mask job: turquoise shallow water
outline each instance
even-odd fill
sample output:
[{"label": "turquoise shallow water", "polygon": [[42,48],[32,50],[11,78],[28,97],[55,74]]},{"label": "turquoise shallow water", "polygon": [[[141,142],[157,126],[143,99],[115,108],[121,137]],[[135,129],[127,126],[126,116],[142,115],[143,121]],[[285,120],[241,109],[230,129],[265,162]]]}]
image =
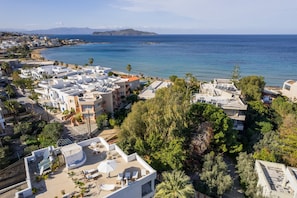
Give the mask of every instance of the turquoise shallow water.
[{"label": "turquoise shallow water", "polygon": [[66,63],[80,64],[85,65],[90,57],[94,58],[94,64],[110,67],[117,71],[127,72],[126,65],[131,64],[132,68],[131,73],[138,74],[142,73],[147,76],[155,76],[167,78],[171,75],[176,75],[183,78],[186,73],[191,73],[201,80],[209,81],[214,78],[229,78],[235,65],[239,65],[241,69],[241,76],[254,75],[263,75],[268,85],[281,86],[284,81],[288,79],[297,80],[297,35],[165,35],[130,37],[124,36],[104,36],[82,35],[58,35],[51,37],[66,38],[79,38],[89,43],[83,45],[69,46],[48,49],[42,52],[42,55],[48,59],[62,61]]}]

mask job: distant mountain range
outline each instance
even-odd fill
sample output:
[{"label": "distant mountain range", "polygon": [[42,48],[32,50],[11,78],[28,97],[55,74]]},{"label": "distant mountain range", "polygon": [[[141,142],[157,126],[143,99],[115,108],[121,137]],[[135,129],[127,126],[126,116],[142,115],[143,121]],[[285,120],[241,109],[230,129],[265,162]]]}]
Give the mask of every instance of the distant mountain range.
[{"label": "distant mountain range", "polygon": [[62,34],[91,34],[96,31],[106,31],[109,29],[98,29],[84,28],[68,27],[64,27],[62,28],[53,28],[49,29],[39,30],[23,31],[24,33],[33,34],[57,34],[55,35]]},{"label": "distant mountain range", "polygon": [[88,28],[66,27],[63,27],[59,28],[44,29],[38,30],[31,30],[11,29],[0,29],[0,31],[7,32],[18,32],[28,34],[32,34],[51,35],[49,34],[56,35],[65,35],[70,34],[68,35],[75,34],[85,34],[104,35],[155,35],[156,33],[149,32],[145,32],[131,29],[120,30],[104,29],[96,29]]},{"label": "distant mountain range", "polygon": [[137,31],[139,30],[129,29],[123,29],[125,30],[120,30],[106,31],[96,32],[92,33],[95,35],[104,36],[145,36],[156,35],[156,33],[151,32]]}]

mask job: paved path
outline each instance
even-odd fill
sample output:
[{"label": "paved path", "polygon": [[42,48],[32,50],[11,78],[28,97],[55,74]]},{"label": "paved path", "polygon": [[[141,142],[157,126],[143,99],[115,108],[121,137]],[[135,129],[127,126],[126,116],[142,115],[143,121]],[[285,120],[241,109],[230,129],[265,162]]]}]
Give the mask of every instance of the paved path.
[{"label": "paved path", "polygon": [[237,175],[235,165],[231,158],[225,156],[224,159],[228,167],[228,171],[231,176],[233,180],[233,185],[230,191],[224,193],[222,197],[225,198],[244,198],[243,190],[242,190],[240,185],[238,173]]}]

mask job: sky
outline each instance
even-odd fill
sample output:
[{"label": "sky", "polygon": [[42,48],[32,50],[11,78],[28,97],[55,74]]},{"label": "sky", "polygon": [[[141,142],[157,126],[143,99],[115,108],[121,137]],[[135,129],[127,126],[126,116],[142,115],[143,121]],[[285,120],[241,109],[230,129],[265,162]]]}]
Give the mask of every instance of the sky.
[{"label": "sky", "polygon": [[14,29],[33,30],[46,29],[60,27],[87,27],[97,29],[116,29],[133,28],[139,30],[149,31],[172,34],[176,33],[193,34],[297,34],[297,0],[0,0],[0,29]]}]

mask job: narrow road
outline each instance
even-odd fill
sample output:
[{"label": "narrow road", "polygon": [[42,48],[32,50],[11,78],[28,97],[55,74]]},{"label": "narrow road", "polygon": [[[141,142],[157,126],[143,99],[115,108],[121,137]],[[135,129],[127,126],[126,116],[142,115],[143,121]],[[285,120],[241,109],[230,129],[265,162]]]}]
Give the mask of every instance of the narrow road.
[{"label": "narrow road", "polygon": [[235,164],[231,158],[227,156],[224,156],[224,160],[226,163],[228,167],[228,171],[233,180],[233,185],[230,191],[227,192],[223,194],[222,198],[243,198],[245,197],[242,189],[241,188],[238,174],[236,173],[236,169]]}]

